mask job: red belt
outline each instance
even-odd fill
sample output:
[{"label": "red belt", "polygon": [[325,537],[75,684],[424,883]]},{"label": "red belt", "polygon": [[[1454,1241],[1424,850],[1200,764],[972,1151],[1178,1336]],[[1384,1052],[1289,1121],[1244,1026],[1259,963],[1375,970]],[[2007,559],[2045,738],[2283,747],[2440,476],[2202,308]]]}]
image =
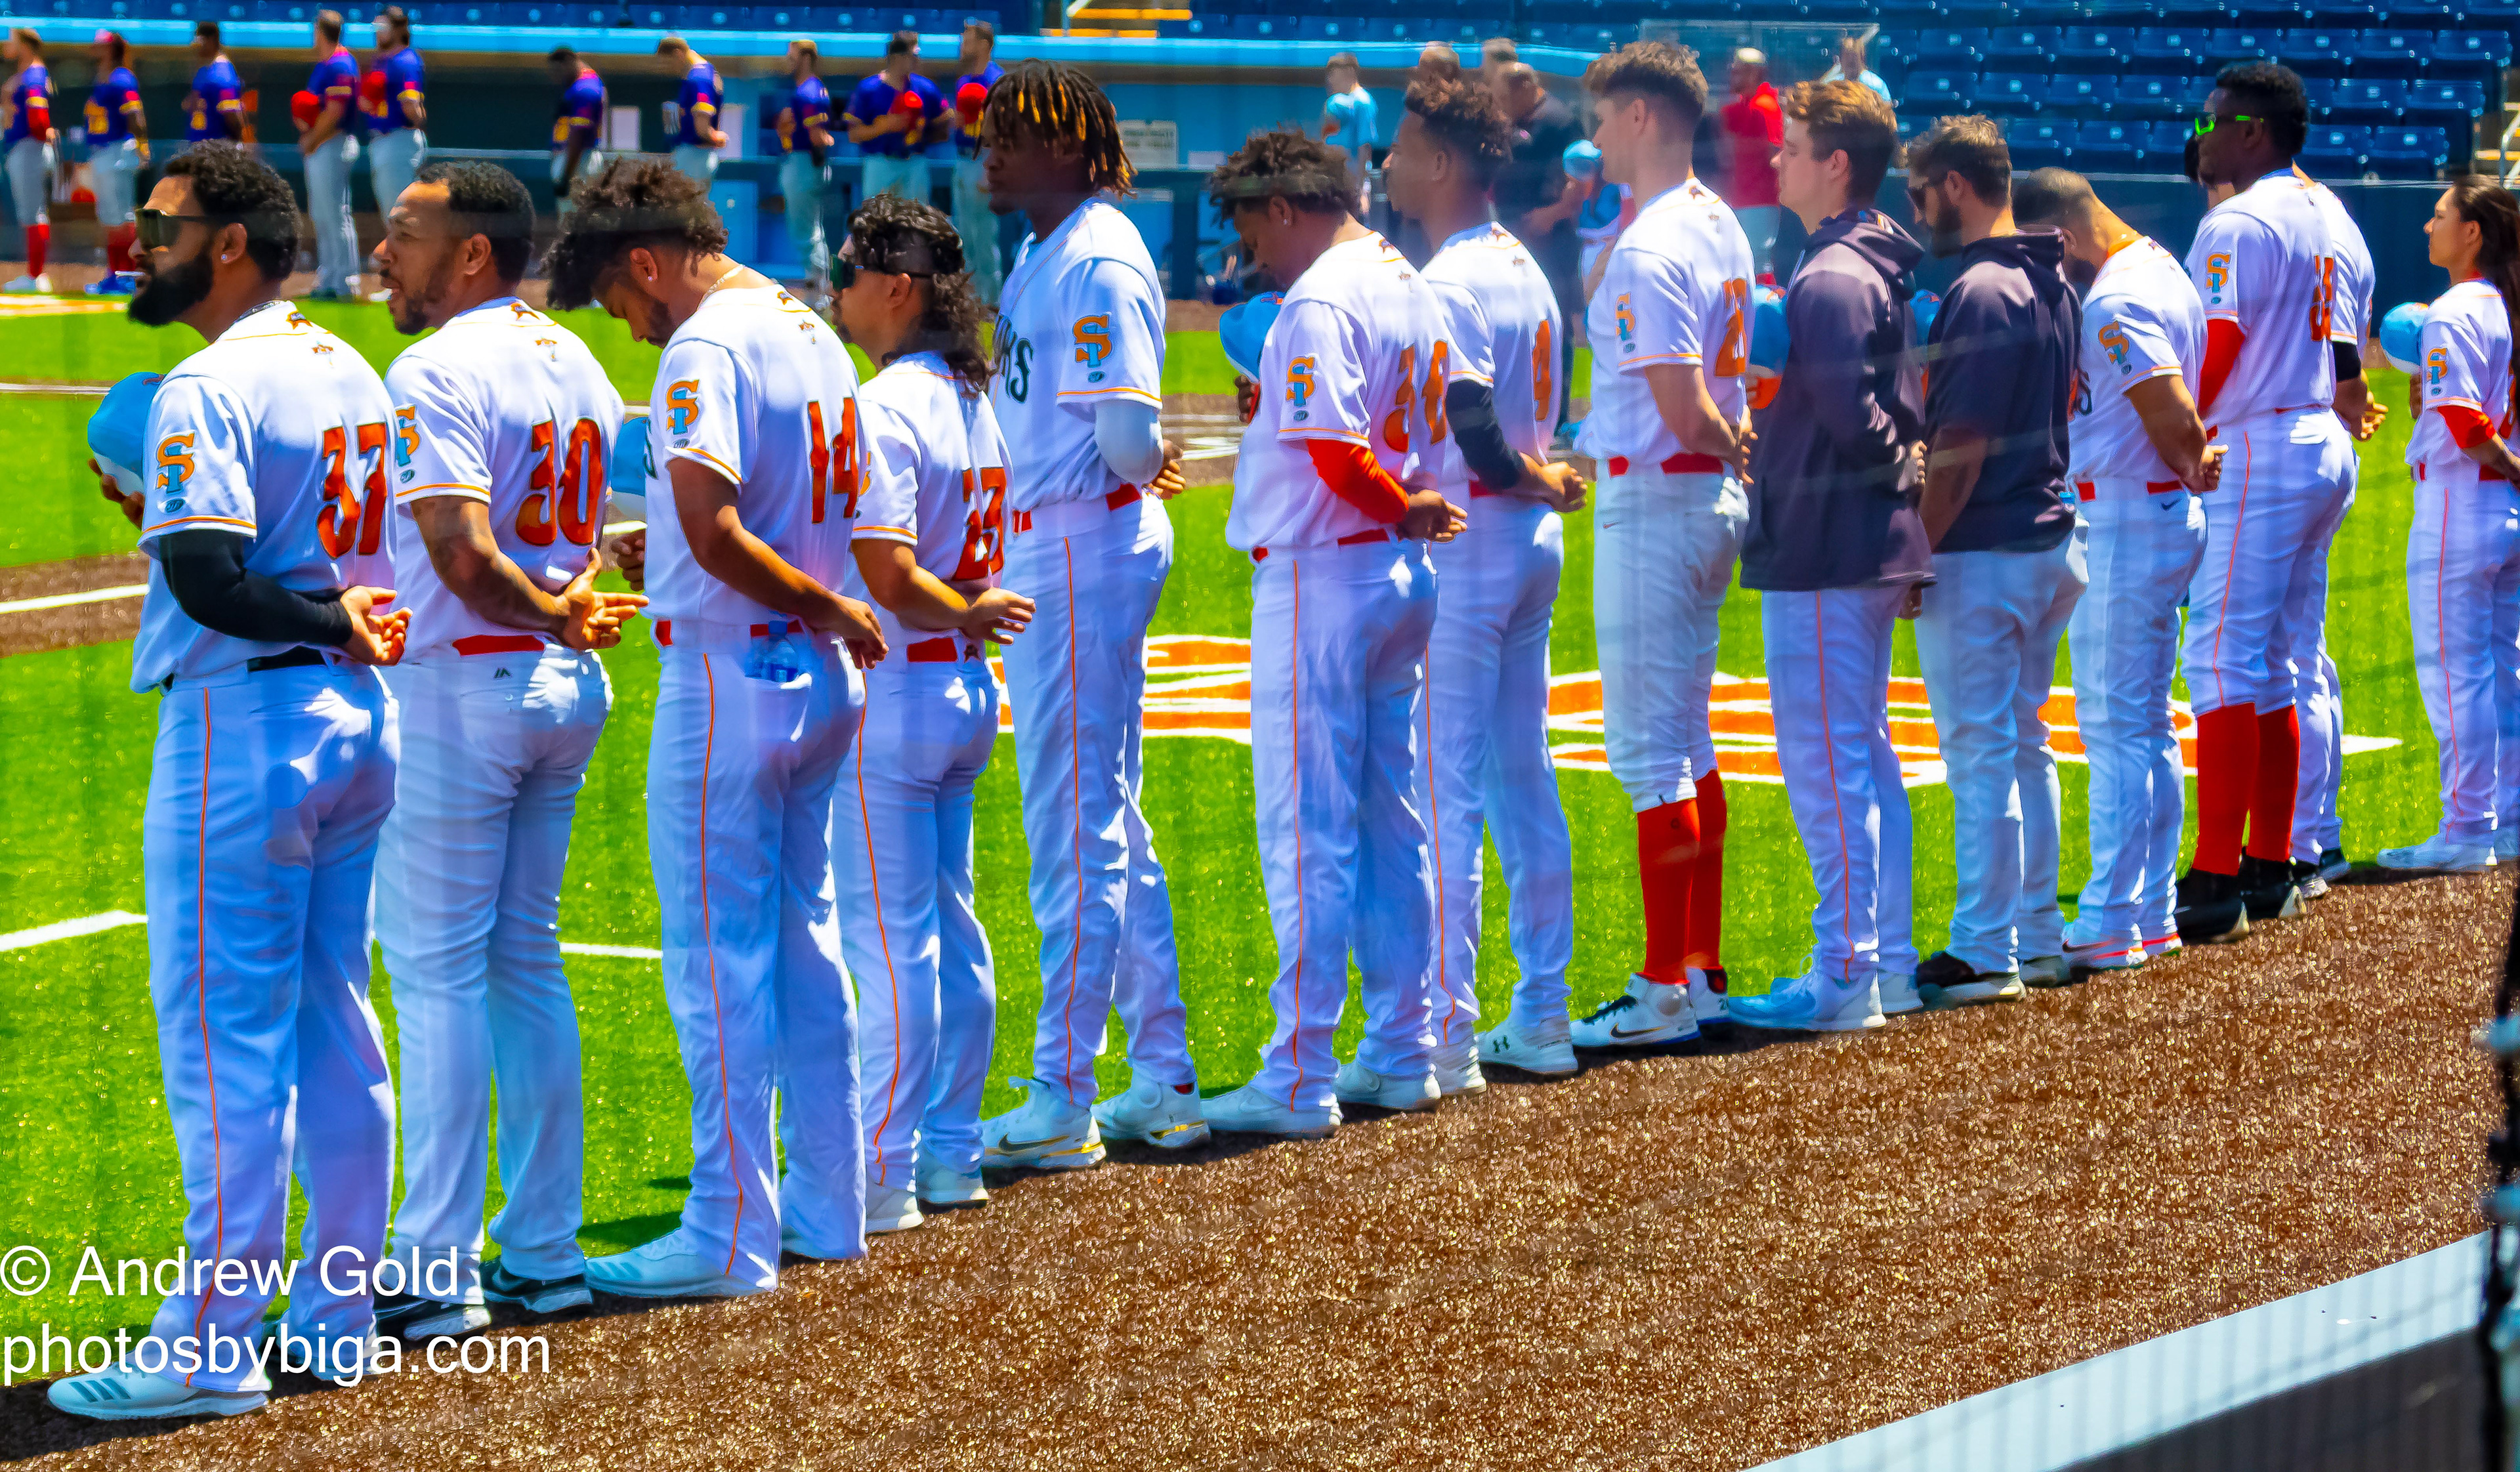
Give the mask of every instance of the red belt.
[{"label": "red belt", "polygon": [[[2478,478],[2481,483],[2507,483],[2507,477],[2499,471],[2480,465],[2478,468]],[[2426,466],[2419,461],[2415,467],[2419,482],[2426,479]]]},{"label": "red belt", "polygon": [[909,663],[959,663],[977,654],[977,646],[968,646],[950,637],[940,637],[908,645],[904,652]]},{"label": "red belt", "polygon": [[[1354,546],[1400,540],[1398,533],[1392,528],[1385,527],[1350,534],[1336,539],[1334,545],[1342,547]],[[1266,560],[1271,552],[1265,547],[1253,549],[1251,556],[1254,561]]]},{"label": "red belt", "polygon": [[454,640],[451,647],[459,656],[542,651],[546,642],[538,636],[528,635],[502,636],[476,635]]},{"label": "red belt", "polygon": [[[1715,456],[1684,452],[1668,457],[1660,463],[1659,468],[1667,473],[1722,473],[1728,469],[1726,463]],[[1611,476],[1629,474],[1631,465],[1629,458],[1622,456],[1611,456],[1606,464]]]},{"label": "red belt", "polygon": [[[672,620],[657,620],[656,627],[656,638],[659,646],[672,646]],[[749,626],[748,631],[752,637],[765,637],[773,631],[768,623],[756,623]],[[799,633],[803,631],[802,622],[790,620],[783,632],[789,633]]]},{"label": "red belt", "polygon": [[[2150,495],[2162,494],[2184,489],[2183,482],[2175,479],[2164,481],[2150,481],[2145,483],[2145,494]],[[2075,489],[2078,499],[2082,502],[2088,503],[2097,499],[2096,487],[2092,480],[2075,481]]]},{"label": "red belt", "polygon": [[[1125,484],[1106,495],[1102,501],[1108,510],[1118,511],[1143,499],[1145,494],[1138,486]],[[1027,533],[1032,529],[1034,517],[1031,512],[1016,511],[1009,513],[1009,529],[1015,534]]]}]

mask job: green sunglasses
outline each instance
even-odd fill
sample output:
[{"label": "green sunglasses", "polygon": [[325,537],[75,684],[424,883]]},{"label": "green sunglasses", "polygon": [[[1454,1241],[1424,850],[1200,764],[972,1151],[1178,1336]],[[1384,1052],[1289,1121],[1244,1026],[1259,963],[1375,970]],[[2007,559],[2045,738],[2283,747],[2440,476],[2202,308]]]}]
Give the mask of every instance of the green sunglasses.
[{"label": "green sunglasses", "polygon": [[2212,132],[2223,123],[2264,122],[2263,118],[2246,114],[2234,114],[2221,118],[2209,113],[2198,116],[2193,123],[2193,136],[2202,137]]}]

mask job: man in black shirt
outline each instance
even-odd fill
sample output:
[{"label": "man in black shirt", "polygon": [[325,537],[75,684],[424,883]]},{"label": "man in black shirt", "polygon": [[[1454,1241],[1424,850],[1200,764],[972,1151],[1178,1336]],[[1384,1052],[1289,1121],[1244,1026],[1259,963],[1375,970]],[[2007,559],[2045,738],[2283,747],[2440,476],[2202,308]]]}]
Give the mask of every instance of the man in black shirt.
[{"label": "man in black shirt", "polygon": [[[1590,129],[1566,104],[1546,92],[1530,66],[1516,62],[1499,68],[1499,99],[1515,131],[1511,156],[1494,183],[1493,195],[1498,220],[1529,249],[1556,296],[1563,322],[1583,321],[1584,307],[1581,274],[1581,242],[1573,219],[1583,201],[1569,193],[1562,158],[1566,147],[1589,136]],[[1571,378],[1574,333],[1560,334],[1560,382]]]}]

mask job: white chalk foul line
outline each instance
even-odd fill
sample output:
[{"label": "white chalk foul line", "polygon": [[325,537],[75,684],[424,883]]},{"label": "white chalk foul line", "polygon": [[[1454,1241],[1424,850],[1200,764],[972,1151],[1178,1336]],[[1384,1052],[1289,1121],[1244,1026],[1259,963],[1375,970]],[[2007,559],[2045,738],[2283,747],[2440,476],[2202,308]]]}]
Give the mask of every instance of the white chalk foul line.
[{"label": "white chalk foul line", "polygon": [[623,959],[661,960],[663,954],[659,949],[581,943],[562,943],[560,949],[565,954]]},{"label": "white chalk foul line", "polygon": [[139,584],[97,589],[76,593],[48,596],[11,602],[0,602],[0,615],[37,611],[79,604],[141,597],[148,592],[148,584]]},{"label": "white chalk foul line", "polygon": [[[118,910],[12,932],[0,933],[0,952],[7,952],[146,923],[146,916]],[[562,943],[561,950],[565,954],[661,961],[662,951],[651,948],[581,943]]]}]

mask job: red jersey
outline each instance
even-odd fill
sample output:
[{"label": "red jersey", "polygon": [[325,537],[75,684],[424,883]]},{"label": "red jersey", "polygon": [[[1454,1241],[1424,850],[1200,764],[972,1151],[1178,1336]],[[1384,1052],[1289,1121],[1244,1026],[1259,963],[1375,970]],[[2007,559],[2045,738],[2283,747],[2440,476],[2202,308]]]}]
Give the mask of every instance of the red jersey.
[{"label": "red jersey", "polygon": [[1753,92],[1728,103],[1722,110],[1723,127],[1732,143],[1733,166],[1726,201],[1735,208],[1777,205],[1778,199],[1773,153],[1782,142],[1782,115],[1778,92],[1772,84],[1763,81]]}]

